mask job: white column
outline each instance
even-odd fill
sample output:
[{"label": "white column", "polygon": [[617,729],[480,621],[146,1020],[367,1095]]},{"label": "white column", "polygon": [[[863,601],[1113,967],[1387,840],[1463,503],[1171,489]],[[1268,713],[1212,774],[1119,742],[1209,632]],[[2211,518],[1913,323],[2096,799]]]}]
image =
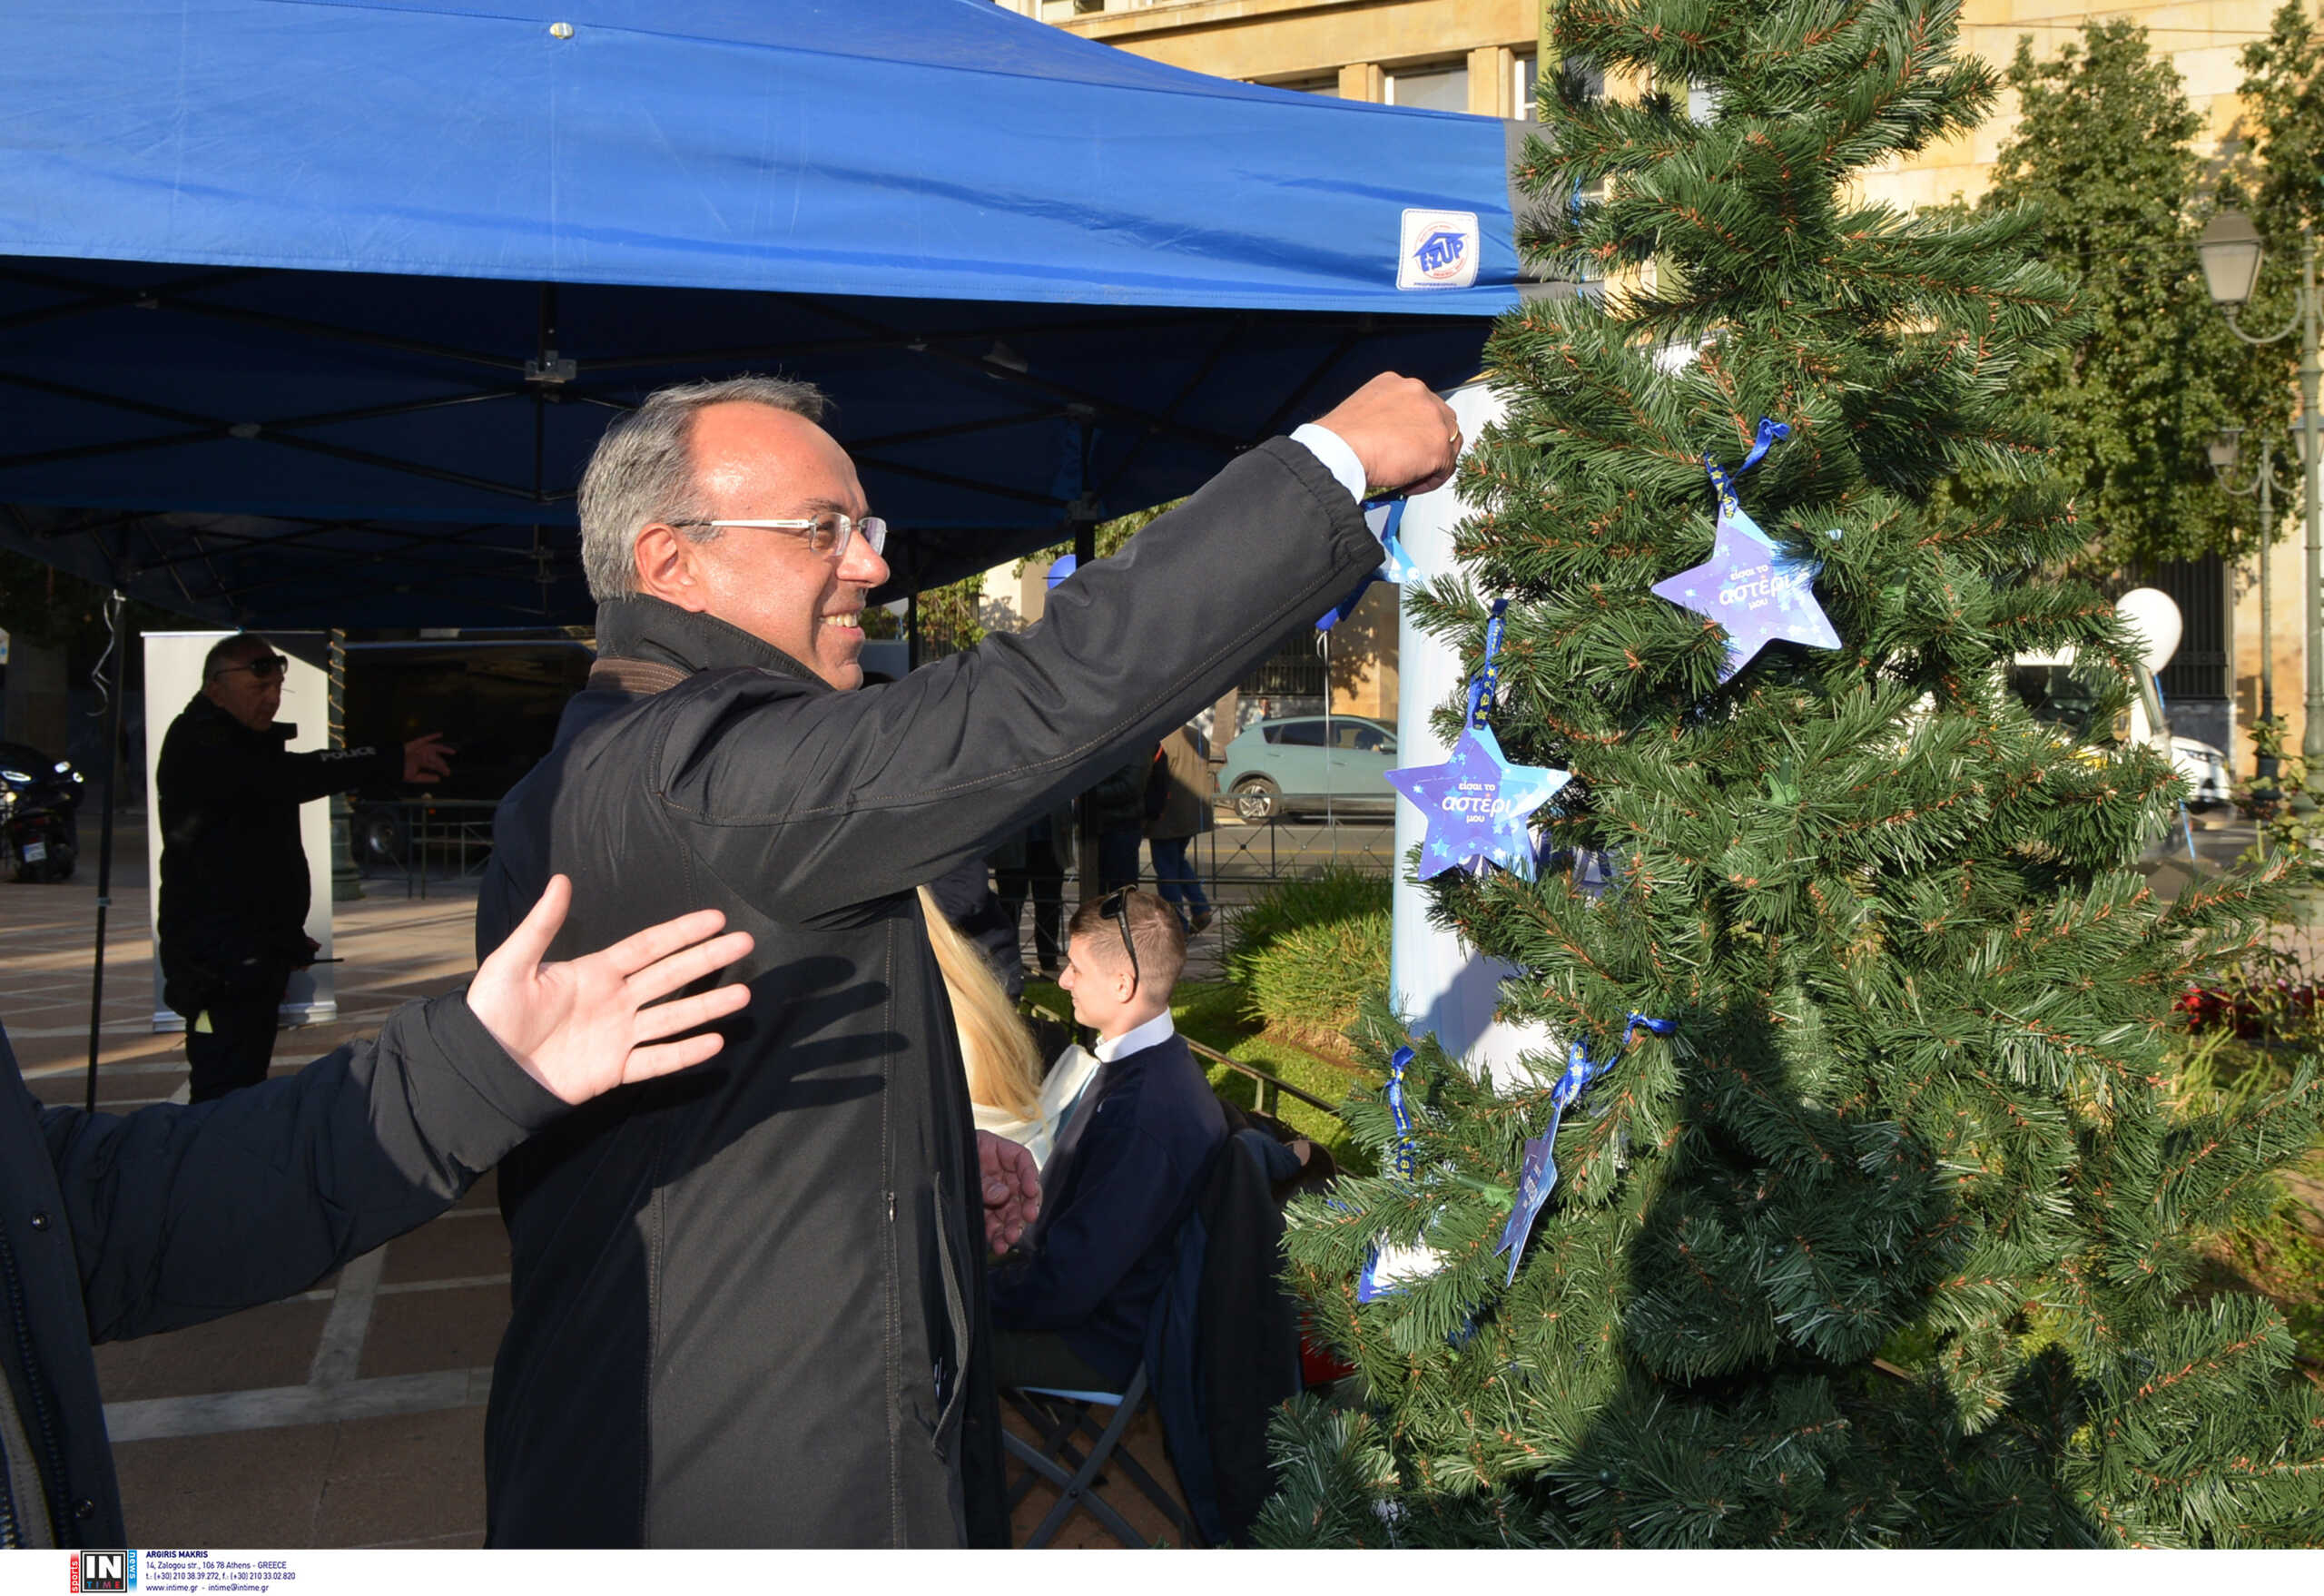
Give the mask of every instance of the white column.
[{"label": "white column", "polygon": [[[1407,878],[1404,858],[1424,837],[1425,822],[1419,809],[1401,797],[1396,805],[1391,987],[1396,1005],[1420,1032],[1433,1032],[1449,1055],[1465,1059],[1472,1069],[1502,1083],[1525,1079],[1513,1066],[1519,1053],[1555,1054],[1561,1045],[1546,1027],[1512,1024],[1495,1017],[1499,981],[1514,968],[1487,958],[1427,921],[1427,892]],[[1456,650],[1419,627],[1405,606],[1399,634],[1398,766],[1406,767],[1443,763],[1451,751],[1429,724],[1432,712],[1465,692],[1466,678]],[[1449,486],[1409,501],[1398,535],[1405,554],[1427,580],[1456,569],[1452,532],[1469,509]],[[1481,381],[1447,394],[1465,438],[1474,439],[1506,407]]]}]

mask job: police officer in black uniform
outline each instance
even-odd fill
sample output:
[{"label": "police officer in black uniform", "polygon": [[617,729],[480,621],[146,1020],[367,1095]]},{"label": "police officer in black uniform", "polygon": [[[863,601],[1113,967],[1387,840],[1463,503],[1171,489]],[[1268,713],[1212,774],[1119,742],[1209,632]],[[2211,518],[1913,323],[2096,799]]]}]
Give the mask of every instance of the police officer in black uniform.
[{"label": "police officer in black uniform", "polygon": [[186,1020],[192,1101],[201,1102],[265,1079],[290,974],[310,964],[316,949],[304,931],[311,886],[298,822],[299,804],[376,782],[432,783],[448,772],[448,751],[435,733],[392,748],[364,747],[293,754],[285,748],[294,728],[276,723],[287,662],[262,635],[241,634],[220,641],[204,659],[202,688],[167,730],[156,774],[162,839],[158,925],[165,1003]]}]

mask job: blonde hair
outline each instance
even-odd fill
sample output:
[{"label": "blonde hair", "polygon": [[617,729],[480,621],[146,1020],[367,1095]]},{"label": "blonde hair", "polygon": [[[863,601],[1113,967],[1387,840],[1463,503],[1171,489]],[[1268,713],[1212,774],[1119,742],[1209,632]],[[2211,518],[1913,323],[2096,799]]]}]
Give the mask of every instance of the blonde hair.
[{"label": "blonde hair", "polygon": [[1020,1119],[1034,1119],[1039,1113],[1039,1055],[1034,1039],[980,952],[950,923],[925,885],[918,891],[928,935],[949,995],[972,1102],[1002,1109]]}]

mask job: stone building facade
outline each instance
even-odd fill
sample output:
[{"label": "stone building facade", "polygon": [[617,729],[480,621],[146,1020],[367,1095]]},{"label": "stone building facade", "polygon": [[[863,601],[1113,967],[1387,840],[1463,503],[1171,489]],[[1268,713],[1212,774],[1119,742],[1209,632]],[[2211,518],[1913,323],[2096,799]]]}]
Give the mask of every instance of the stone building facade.
[{"label": "stone building facade", "polygon": [[[1541,0],[996,0],[1006,8],[1090,39],[1187,69],[1314,93],[1493,116],[1529,118],[1541,52]],[[2038,56],[2051,56],[2088,21],[2126,16],[2147,28],[2154,50],[2171,59],[2203,125],[2202,153],[2223,156],[2237,137],[2240,49],[2264,35],[2280,0],[2201,0],[2094,6],[2072,0],[1964,0],[1964,45],[2004,68],[2024,37]],[[2226,574],[2211,567],[2158,574],[2186,606],[2221,613],[2188,616],[2189,653],[2171,675],[2184,685],[2172,707],[2184,730],[2228,747],[2239,771],[2249,771],[2249,744],[2238,729],[2257,714],[2260,634],[2256,563]],[[1984,125],[1870,176],[1867,194],[1907,208],[1980,196],[2017,117],[2014,95],[2006,92]],[[2287,515],[2270,564],[2276,706],[2292,719],[2292,745],[2301,737],[2303,555],[2296,490],[2277,496]],[[1362,628],[1386,654],[1354,669],[1334,661],[1334,707],[1393,715],[1395,689],[1393,623]],[[2289,241],[2271,252],[2270,273],[2293,266]]]}]

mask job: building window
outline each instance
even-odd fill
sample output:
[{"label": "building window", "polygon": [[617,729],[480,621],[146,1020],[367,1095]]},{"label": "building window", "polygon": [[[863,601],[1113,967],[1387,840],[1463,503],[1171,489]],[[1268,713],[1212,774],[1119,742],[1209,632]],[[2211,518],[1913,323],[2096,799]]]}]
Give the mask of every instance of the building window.
[{"label": "building window", "polygon": [[1538,55],[1531,54],[1520,54],[1513,58],[1512,115],[1517,121],[1538,121],[1537,94],[1538,90]]},{"label": "building window", "polygon": [[[1585,102],[1602,98],[1605,92],[1605,75],[1602,68],[1581,55],[1568,55],[1560,60],[1555,69],[1564,81],[1560,92]],[[1527,60],[1525,81],[1530,96],[1535,81],[1531,62]]]},{"label": "building window", "polygon": [[1329,97],[1337,97],[1339,94],[1339,79],[1336,72],[1288,79],[1270,80],[1264,85],[1301,93]]},{"label": "building window", "polygon": [[1434,64],[1388,74],[1387,78],[1388,103],[1395,105],[1467,113],[1469,108],[1468,71],[1465,63]]},{"label": "building window", "polygon": [[1072,10],[1075,15],[1083,15],[1103,12],[1106,8],[1107,0],[1072,0]]}]

